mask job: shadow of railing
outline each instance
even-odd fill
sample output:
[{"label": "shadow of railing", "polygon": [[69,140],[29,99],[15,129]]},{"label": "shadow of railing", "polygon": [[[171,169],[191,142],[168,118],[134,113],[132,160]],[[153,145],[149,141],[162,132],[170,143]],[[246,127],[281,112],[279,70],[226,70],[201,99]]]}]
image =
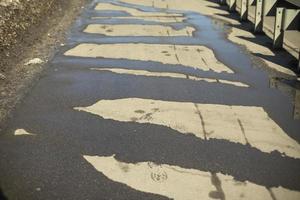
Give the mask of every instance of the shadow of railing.
[{"label": "shadow of railing", "polygon": [[8,200],[8,199],[4,194],[1,188],[0,189],[0,200]]}]

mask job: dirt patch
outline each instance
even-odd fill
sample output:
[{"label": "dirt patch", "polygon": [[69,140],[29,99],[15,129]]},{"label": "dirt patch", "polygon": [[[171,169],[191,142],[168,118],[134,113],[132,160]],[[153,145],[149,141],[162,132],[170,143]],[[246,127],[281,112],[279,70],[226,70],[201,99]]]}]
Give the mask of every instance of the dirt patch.
[{"label": "dirt patch", "polygon": [[[10,112],[20,100],[39,76],[38,76],[47,65],[47,61],[52,57],[58,48],[63,43],[68,30],[84,6],[90,0],[4,0],[0,0],[0,128],[4,126],[4,121],[8,116]],[[24,65],[33,58],[40,58],[44,63],[39,63]]]}]

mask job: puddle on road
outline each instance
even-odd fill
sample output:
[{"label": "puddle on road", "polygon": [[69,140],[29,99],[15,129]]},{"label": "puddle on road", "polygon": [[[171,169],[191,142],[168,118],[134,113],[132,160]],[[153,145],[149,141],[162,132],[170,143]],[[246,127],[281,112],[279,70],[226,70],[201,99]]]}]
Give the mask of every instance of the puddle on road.
[{"label": "puddle on road", "polygon": [[220,199],[252,199],[255,193],[255,200],[273,200],[271,193],[278,199],[298,200],[300,197],[300,192],[290,190],[280,187],[267,189],[266,187],[252,183],[247,181],[243,182],[236,181],[232,176],[226,175],[219,173],[211,173],[193,169],[187,169],[176,166],[173,166],[165,164],[157,164],[150,162],[127,163],[116,160],[114,156],[104,157],[106,156],[95,156],[83,155],[84,159],[88,162],[98,171],[104,174],[108,178],[113,181],[124,184],[136,190],[144,192],[162,195],[177,200],[213,199],[219,199],[219,197],[224,197]]},{"label": "puddle on road", "polygon": [[[110,119],[123,122],[132,122],[146,124],[153,124],[165,126],[184,134],[192,134],[201,139],[207,139],[211,138],[228,140],[232,142],[250,145],[264,152],[270,153],[273,151],[277,151],[290,157],[300,158],[300,146],[298,142],[289,137],[268,115],[263,108],[259,107],[218,105],[216,104],[199,104],[187,102],[173,102],[148,99],[130,98],[125,99],[107,100],[101,100],[94,104],[88,107],[76,107],[75,110],[88,112],[97,115],[106,119]],[[135,112],[138,110],[143,112]]]},{"label": "puddle on road", "polygon": [[105,24],[91,24],[87,26],[87,27],[84,31],[85,33],[102,34],[108,36],[154,36],[152,37],[158,36],[162,36],[166,37],[173,36],[183,36],[190,37],[192,36],[195,29],[192,27],[188,27],[178,30],[176,30],[169,26],[159,25],[148,25],[126,24],[113,25]]},{"label": "puddle on road", "polygon": [[167,72],[155,72],[144,70],[134,70],[119,68],[91,68],[91,70],[100,71],[108,71],[113,73],[120,74],[140,76],[159,77],[177,78],[182,79],[186,79],[196,81],[204,81],[210,83],[217,83],[230,85],[238,87],[249,87],[249,85],[239,82],[225,80],[221,79],[203,78],[188,75],[184,74]]},{"label": "puddle on road", "polygon": [[219,73],[224,72],[229,73],[233,73],[233,71],[222,63],[217,60],[212,50],[204,46],[180,45],[149,44],[135,44],[131,43],[125,44],[87,44],[83,43],[78,45],[72,49],[68,50],[64,55],[67,56],[73,56],[91,58],[100,58],[123,59],[145,61],[149,61],[160,62],[164,64],[183,65],[186,67],[191,67],[196,69],[200,69],[206,71],[212,70]]}]

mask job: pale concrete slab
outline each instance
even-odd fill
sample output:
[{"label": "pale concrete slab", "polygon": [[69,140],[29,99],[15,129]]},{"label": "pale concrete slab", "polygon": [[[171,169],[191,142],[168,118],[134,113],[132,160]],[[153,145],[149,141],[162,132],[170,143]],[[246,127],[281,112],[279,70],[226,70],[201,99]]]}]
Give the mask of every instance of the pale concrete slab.
[{"label": "pale concrete slab", "polygon": [[157,25],[149,25],[127,24],[109,25],[107,24],[89,24],[84,31],[85,33],[102,34],[108,36],[151,36],[153,37],[158,36],[162,37],[177,36],[184,36],[191,37],[195,31],[195,28],[191,27],[187,27],[182,29],[177,30],[172,28],[171,26]]},{"label": "pale concrete slab", "polygon": [[276,198],[276,199],[281,200],[299,200],[300,198],[300,192],[296,191],[292,191],[284,188],[280,186],[281,187],[275,188],[271,188],[271,190]]},{"label": "pale concrete slab", "polygon": [[96,19],[94,20],[101,19],[99,20],[106,19],[118,19],[123,20],[121,19],[132,20],[140,20],[149,21],[165,23],[175,23],[182,22],[188,18],[184,17],[177,17],[159,16],[122,16],[106,17],[102,17],[96,16],[98,17],[91,17],[91,19]]},{"label": "pale concrete slab", "polygon": [[[172,199],[179,200],[212,199],[225,199],[237,200],[239,199],[252,200],[254,195],[256,200],[273,200],[269,190],[266,187],[252,183],[247,181],[243,182],[236,181],[233,177],[219,173],[214,173],[206,172],[194,169],[188,169],[177,166],[162,164],[156,164],[152,162],[129,163],[118,161],[113,154],[113,156],[95,156],[83,155],[84,159],[88,162],[98,171],[111,180],[120,183],[124,184],[136,190],[149,193],[158,194]],[[289,190],[281,187],[279,188],[271,188],[270,190],[274,191],[275,198],[279,200],[288,198],[290,200],[295,200],[300,198],[300,192]]]},{"label": "pale concrete slab", "polygon": [[159,77],[167,77],[172,78],[187,79],[197,81],[204,81],[210,83],[216,83],[232,85],[238,87],[248,87],[250,86],[244,83],[234,81],[230,81],[221,79],[203,78],[188,75],[184,74],[167,72],[153,72],[145,70],[134,70],[119,68],[92,68],[92,70],[101,71],[107,71],[112,72],[118,74],[123,74],[139,76]]},{"label": "pale concrete slab", "polygon": [[95,8],[95,10],[101,11],[105,10],[118,11],[123,11],[133,16],[149,17],[181,17],[184,15],[176,13],[158,12],[146,12],[133,8],[122,6],[117,5],[109,3],[98,3]]},{"label": "pale concrete slab", "polygon": [[189,169],[184,169],[176,166],[164,165],[158,165],[152,162],[130,163],[119,162],[113,157],[86,156],[83,157],[98,171],[104,174],[108,178],[116,182],[122,183],[134,189],[145,192],[162,195],[173,199],[184,200],[193,200],[198,198],[203,199],[213,199],[208,197],[209,191],[214,191],[215,189],[211,182],[211,178],[210,173]]},{"label": "pale concrete slab", "polygon": [[88,112],[97,115],[106,119],[110,119],[123,122],[133,122],[145,124],[153,124],[165,126],[184,134],[192,134],[201,139],[223,139],[228,141],[245,145],[248,144],[264,152],[269,153],[273,151],[278,151],[290,157],[300,158],[300,146],[298,142],[288,136],[268,115],[262,107],[237,106],[233,106],[213,104],[198,104],[190,102],[174,102],[149,99],[127,98],[128,99],[105,100],[101,100],[91,106],[85,107],[76,107],[75,110]]},{"label": "pale concrete slab", "polygon": [[69,50],[63,55],[70,56],[97,58],[123,59],[145,61],[150,61],[159,62],[165,64],[169,64],[178,65],[178,64],[197,69],[200,69],[204,71],[209,71],[211,70],[218,73],[224,72],[229,73],[234,73],[233,71],[222,63],[218,61],[214,54],[212,50],[204,46],[190,45],[176,45],[154,44],[133,43],[121,44],[94,44],[84,43],[78,45],[72,49]]}]

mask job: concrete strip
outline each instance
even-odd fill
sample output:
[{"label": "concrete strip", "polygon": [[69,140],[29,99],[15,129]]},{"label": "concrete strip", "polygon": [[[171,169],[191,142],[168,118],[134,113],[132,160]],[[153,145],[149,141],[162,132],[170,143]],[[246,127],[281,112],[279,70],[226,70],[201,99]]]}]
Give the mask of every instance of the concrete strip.
[{"label": "concrete strip", "polygon": [[[263,186],[252,183],[247,181],[243,182],[236,181],[232,176],[225,175],[218,173],[203,172],[199,170],[182,168],[177,166],[173,166],[165,164],[156,164],[151,162],[129,163],[121,162],[115,159],[115,156],[104,157],[83,155],[83,157],[98,171],[102,173],[108,178],[113,181],[124,184],[136,190],[149,193],[161,195],[172,199],[179,200],[212,199],[243,199],[248,200],[253,199],[253,194],[255,194],[255,200],[273,200],[268,190]],[[290,200],[295,200],[300,197],[300,192],[292,191],[282,188],[275,188],[275,197],[281,197],[281,193],[285,195],[282,197],[291,197]],[[278,199],[287,199],[285,198],[275,198]]]},{"label": "concrete strip", "polygon": [[214,2],[206,0],[188,0],[183,3],[182,4],[182,0],[166,0],[162,1],[144,0],[121,0],[121,2],[151,7],[164,9],[179,10],[190,12],[192,12],[191,11],[200,13],[203,15],[213,16],[215,18],[228,22],[232,24],[240,24],[238,21],[222,16],[228,14],[228,12],[218,8],[219,4],[216,2]]},{"label": "concrete strip", "polygon": [[36,135],[28,132],[24,129],[17,129],[16,131],[15,129],[14,135],[17,136],[27,135],[28,136],[32,136]]},{"label": "concrete strip", "polygon": [[67,56],[75,56],[82,57],[119,59],[124,59],[145,61],[149,61],[160,62],[164,64],[183,65],[187,67],[191,67],[196,69],[200,69],[206,71],[212,70],[215,72],[221,73],[222,72],[233,73],[233,71],[222,63],[217,60],[212,50],[204,46],[173,45],[155,44],[146,44],[140,43],[136,44],[132,43],[124,44],[93,44],[83,43],[64,53]]},{"label": "concrete strip", "polygon": [[75,110],[88,112],[97,115],[106,119],[110,119],[123,122],[133,122],[145,124],[153,124],[165,126],[184,134],[193,134],[197,137],[205,140],[210,138],[227,140],[231,142],[238,143],[245,145],[248,144],[264,152],[269,153],[273,151],[278,151],[291,157],[300,158],[300,147],[298,142],[289,137],[268,115],[262,107],[232,106],[212,104],[199,104],[188,102],[173,102],[148,99],[130,98],[125,99],[107,100],[101,100],[91,106],[74,108]]},{"label": "concrete strip", "polygon": [[172,78],[187,79],[197,81],[203,81],[211,83],[219,83],[231,85],[239,87],[249,87],[249,85],[239,82],[224,80],[220,79],[202,78],[191,76],[184,74],[177,73],[163,72],[153,72],[145,70],[134,70],[119,68],[92,68],[92,70],[101,71],[108,71],[119,74],[124,74],[140,76],[159,77],[167,77]]},{"label": "concrete strip", "polygon": [[146,25],[124,24],[113,25],[101,24],[90,24],[92,25],[88,25],[84,32],[87,33],[102,34],[108,36],[154,36],[152,37],[159,36],[188,36],[192,36],[195,30],[196,29],[192,27],[188,27],[178,30],[176,30],[169,26],[157,25]]},{"label": "concrete strip", "polygon": [[284,188],[280,186],[281,187],[275,188],[271,188],[272,193],[273,193],[277,200],[299,200],[300,198],[300,193],[296,191],[292,191]]},{"label": "concrete strip", "polygon": [[171,23],[182,22],[188,18],[182,17],[165,17],[161,16],[161,17],[141,16],[136,17],[130,16],[124,16],[120,17],[116,16],[114,17],[91,17],[91,19],[95,20],[100,19],[98,20],[105,19],[118,19],[123,20],[121,19],[132,20],[140,20],[149,21],[165,23]]},{"label": "concrete strip", "polygon": [[84,156],[85,159],[98,171],[104,174],[108,178],[116,182],[122,183],[134,189],[144,192],[162,195],[174,199],[183,200],[208,199],[208,193],[215,190],[214,186],[211,183],[211,178],[210,173],[196,170],[188,170],[176,166],[162,165],[157,165],[151,162],[144,162],[135,164],[120,162],[113,157]]},{"label": "concrete strip", "polygon": [[156,17],[181,17],[184,15],[180,14],[161,12],[144,12],[140,10],[133,8],[116,5],[109,3],[98,3],[95,8],[95,10],[101,11],[105,10],[118,11],[123,11],[133,16]]}]

